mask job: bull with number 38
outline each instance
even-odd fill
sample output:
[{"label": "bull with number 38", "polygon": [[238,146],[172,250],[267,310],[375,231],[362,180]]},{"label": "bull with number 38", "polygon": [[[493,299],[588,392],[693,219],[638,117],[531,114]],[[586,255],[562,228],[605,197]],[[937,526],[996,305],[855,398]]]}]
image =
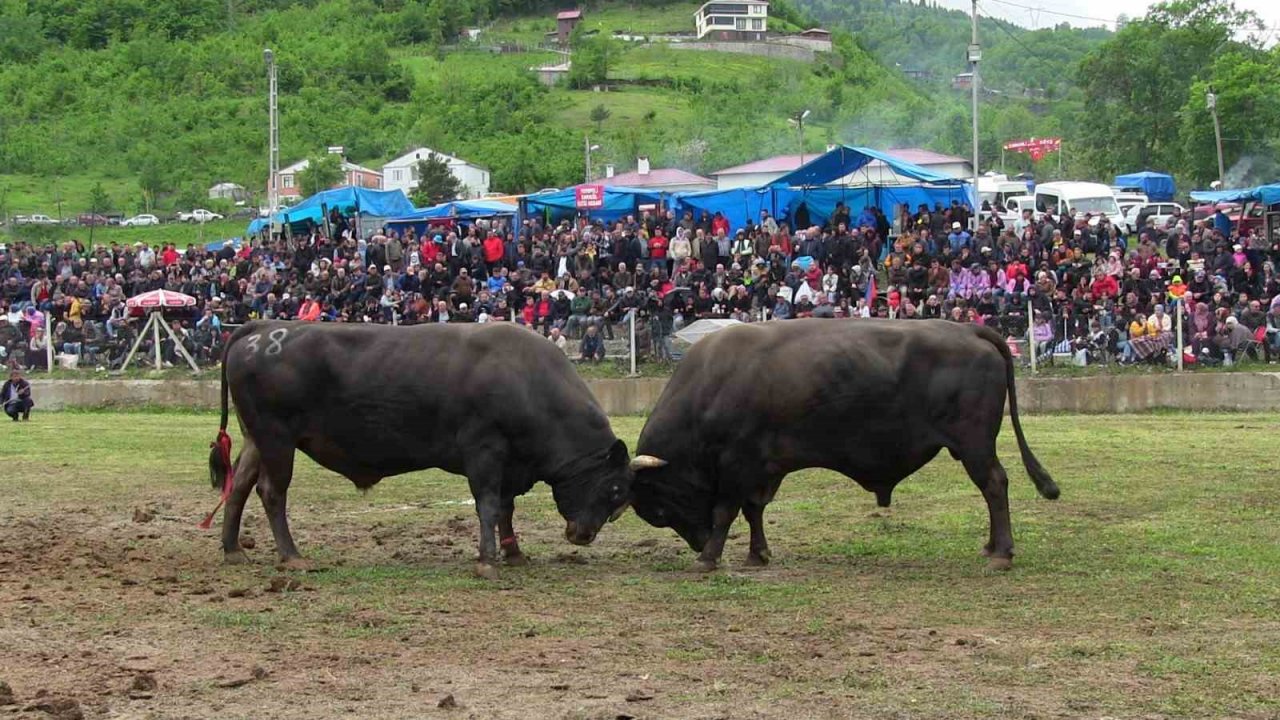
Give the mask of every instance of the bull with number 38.
[{"label": "bull with number 38", "polygon": [[[565,537],[574,544],[590,544],[605,522],[616,518],[627,506],[632,475],[626,445],[616,438],[602,409],[562,352],[535,333],[506,324],[389,326],[252,321],[235,332],[227,344],[222,365],[221,431],[209,458],[213,486],[223,488],[222,546],[228,563],[247,561],[238,539],[242,513],[250,491],[256,488],[266,511],[282,563],[302,564],[285,517],[296,449],[364,489],[389,476],[435,467],[467,477],[480,521],[479,575],[495,578],[499,531],[504,559],[511,565],[524,562],[511,522],[515,497],[528,491],[537,479],[550,483],[556,506],[567,522]],[[234,465],[230,458],[228,394],[234,401],[246,443]]]}]

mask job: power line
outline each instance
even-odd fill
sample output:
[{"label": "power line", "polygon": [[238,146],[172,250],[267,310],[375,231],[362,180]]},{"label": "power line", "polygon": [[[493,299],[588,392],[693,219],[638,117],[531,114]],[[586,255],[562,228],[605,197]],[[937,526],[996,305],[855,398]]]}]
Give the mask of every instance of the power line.
[{"label": "power line", "polygon": [[1115,24],[1115,18],[1106,19],[1060,12],[1039,7],[1020,4],[1003,0],[990,0],[993,2],[1008,6],[1051,15],[1111,24]]}]

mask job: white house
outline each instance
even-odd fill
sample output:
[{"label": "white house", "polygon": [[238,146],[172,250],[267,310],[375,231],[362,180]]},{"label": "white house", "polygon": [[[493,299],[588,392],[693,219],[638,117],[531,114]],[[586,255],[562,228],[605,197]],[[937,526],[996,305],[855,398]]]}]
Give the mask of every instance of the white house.
[{"label": "white house", "polygon": [[[334,187],[350,186],[377,190],[384,189],[382,174],[375,170],[342,160],[341,167],[343,178]],[[298,175],[309,167],[309,159],[304,159],[279,170],[277,188],[279,196],[284,199],[300,198],[302,194]]]},{"label": "white house", "polygon": [[698,39],[717,41],[724,40],[765,40],[767,30],[768,4],[767,0],[714,0],[703,5],[695,12],[696,35]]},{"label": "white house", "polygon": [[408,194],[418,186],[417,165],[420,160],[424,160],[434,154],[446,162],[450,171],[463,187],[462,195],[466,198],[479,198],[486,195],[490,188],[490,172],[486,169],[456,157],[434,151],[425,147],[419,147],[385,164],[382,169],[384,189],[391,190],[399,189]]}]

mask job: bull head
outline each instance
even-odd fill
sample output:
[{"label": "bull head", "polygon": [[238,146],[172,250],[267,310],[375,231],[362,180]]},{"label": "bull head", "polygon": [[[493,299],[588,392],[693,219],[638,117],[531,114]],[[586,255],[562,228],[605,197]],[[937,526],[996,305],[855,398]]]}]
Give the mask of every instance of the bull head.
[{"label": "bull head", "polygon": [[649,455],[637,455],[632,460],[629,467],[633,472],[648,469],[654,469],[666,466],[668,462],[659,458]]}]

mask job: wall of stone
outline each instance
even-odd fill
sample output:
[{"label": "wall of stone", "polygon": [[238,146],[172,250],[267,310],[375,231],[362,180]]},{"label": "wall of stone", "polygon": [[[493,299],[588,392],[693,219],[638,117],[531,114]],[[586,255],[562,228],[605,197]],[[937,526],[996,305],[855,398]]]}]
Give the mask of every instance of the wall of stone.
[{"label": "wall of stone", "polygon": [[[1280,372],[1202,372],[1182,374],[1106,375],[1077,378],[1046,378],[1020,377],[1017,382],[1018,404],[1022,413],[1068,413],[1103,414],[1141,412],[1162,407],[1190,411],[1280,411]],[[52,410],[71,408],[102,408],[152,405],[177,408],[216,409],[219,405],[219,383],[215,380],[45,380],[33,377],[33,393],[39,409]],[[656,403],[666,383],[665,378],[640,378],[636,379],[587,380],[588,385],[608,415],[646,414]]]}]

